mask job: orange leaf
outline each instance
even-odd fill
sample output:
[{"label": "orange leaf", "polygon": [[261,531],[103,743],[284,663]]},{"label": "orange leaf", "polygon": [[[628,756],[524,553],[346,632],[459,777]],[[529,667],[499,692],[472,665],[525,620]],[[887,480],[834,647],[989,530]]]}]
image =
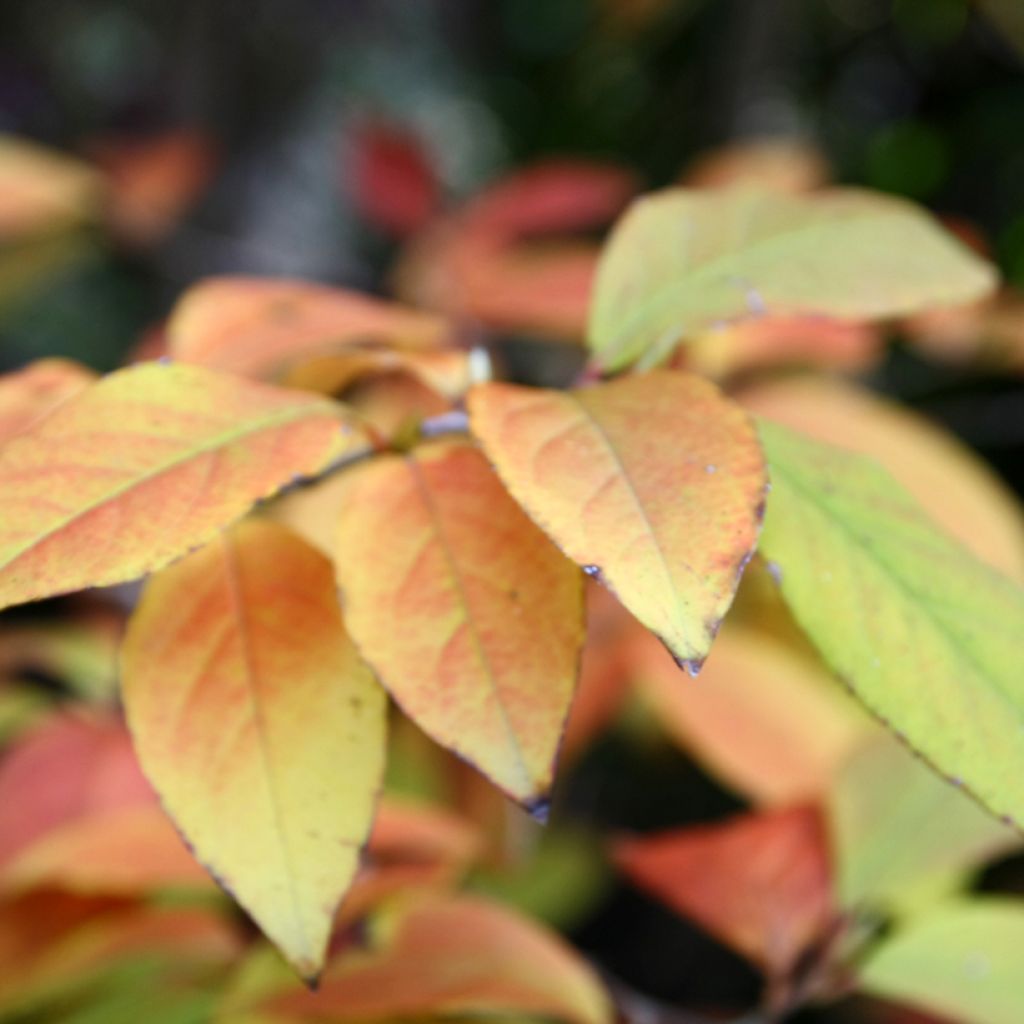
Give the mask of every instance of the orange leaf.
[{"label": "orange leaf", "polygon": [[140,773],[127,731],[119,721],[100,717],[78,718],[63,715],[55,717],[22,739],[0,765],[0,884],[5,888],[54,886],[85,893],[131,893],[165,885],[196,885],[204,876],[155,801],[155,794]]},{"label": "orange leaf", "polygon": [[686,367],[715,379],[759,369],[793,365],[831,367],[844,370],[863,370],[877,363],[882,353],[882,337],[874,326],[854,321],[844,321],[812,316],[769,316],[742,321],[701,335],[679,352],[679,358]]},{"label": "orange leaf", "polygon": [[451,888],[482,850],[483,835],[469,820],[437,807],[384,796],[379,807],[359,874],[345,898],[339,913],[340,922],[348,922],[359,918],[388,898],[413,888]]},{"label": "orange leaf", "polygon": [[774,977],[785,975],[816,940],[822,939],[833,918],[830,871],[826,835],[817,809],[800,807],[734,818],[726,823],[684,829],[617,843],[614,859],[632,881],[681,914],[696,921],[718,939],[756,963]]},{"label": "orange leaf", "polygon": [[216,148],[210,140],[199,133],[177,130],[142,139],[105,138],[91,146],[97,164],[107,176],[110,196],[108,215],[115,231],[129,242],[138,245],[154,244],[168,234],[198,198],[214,174],[218,162]]},{"label": "orange leaf", "polygon": [[175,309],[168,325],[171,355],[183,361],[250,376],[272,378],[300,359],[337,352],[359,342],[377,342],[415,350],[435,348],[445,340],[447,325],[438,317],[340,289],[299,281],[235,277],[206,279],[186,292]]},{"label": "orange leaf", "polygon": [[323,356],[300,362],[285,375],[282,384],[326,394],[339,395],[360,379],[395,373],[407,373],[449,400],[461,397],[471,384],[471,370],[469,353],[456,350],[445,350],[416,352],[382,348],[354,347],[347,352],[331,356]]},{"label": "orange leaf", "polygon": [[345,474],[350,483],[343,500],[336,563],[348,624],[359,648],[404,710],[432,737],[476,765],[514,798],[530,805],[542,799],[550,785],[555,754],[572,695],[583,631],[581,576],[513,502],[478,450],[463,441],[427,445],[406,456],[384,456]]},{"label": "orange leaf", "polygon": [[511,492],[569,556],[607,585],[642,623],[659,635],[678,660],[694,674],[705,657],[756,542],[763,510],[766,471],[756,434],[746,415],[709,383],[695,376],[660,370],[570,392],[537,390],[502,384],[484,384],[470,393],[471,425]]},{"label": "orange leaf", "polygon": [[418,304],[500,330],[521,330],[562,338],[579,338],[585,330],[591,282],[596,268],[597,246],[581,243],[540,246],[535,237],[588,229],[610,222],[636,190],[632,175],[615,165],[555,160],[532,166],[492,185],[455,215],[439,222],[417,239],[404,256],[397,272],[399,293]]},{"label": "orange leaf", "polygon": [[3,447],[0,457],[0,492],[5,496],[0,516],[0,607],[93,586],[123,582],[158,568],[204,541],[297,476],[319,472],[335,457],[359,444],[361,436],[342,419],[342,410],[331,403],[295,392],[258,385],[199,368],[146,363],[116,372],[68,401]]},{"label": "orange leaf", "polygon": [[241,953],[241,943],[229,924],[220,917],[195,909],[140,906],[112,900],[86,899],[60,892],[34,892],[0,905],[0,997],[5,1012],[17,1007],[24,1001],[66,992],[65,986],[92,982],[101,970],[123,965],[128,958],[169,956],[176,967],[198,968],[208,978],[214,970],[227,968]]},{"label": "orange leaf", "polygon": [[910,411],[851,384],[834,379],[808,376],[767,383],[741,391],[739,401],[759,414],[823,441],[874,458],[894,476],[938,523],[984,561],[1017,580],[1024,580],[1024,514],[1018,501],[988,467],[956,439]]},{"label": "orange leaf", "polygon": [[612,1017],[607,997],[593,972],[559,937],[512,911],[479,899],[465,898],[423,902],[401,914],[383,947],[366,953],[346,952],[326,971],[319,992],[279,996],[270,1000],[269,1010],[308,1016],[303,1019],[360,1020],[434,1013],[452,1014],[501,1013],[532,1014],[577,1024],[606,1024]]},{"label": "orange leaf", "polygon": [[166,814],[155,801],[150,803],[110,810],[77,819],[52,830],[11,861],[3,870],[3,884],[13,889],[58,887],[85,894],[133,894],[160,887],[205,886],[210,880],[176,832]]},{"label": "orange leaf", "polygon": [[153,792],[139,770],[129,737],[122,725],[111,717],[59,715],[52,717],[21,738],[0,763],[0,864],[5,865],[53,830],[69,822],[153,802]]},{"label": "orange leaf", "polygon": [[662,727],[711,772],[739,792],[761,803],[784,804],[824,795],[845,760],[873,726],[820,663],[771,637],[733,626],[731,618],[716,641],[697,686],[680,686],[679,674],[663,649],[649,636],[634,638],[630,655],[641,693],[652,706]]},{"label": "orange leaf", "polygon": [[335,909],[356,871],[359,847],[366,838],[383,766],[385,705],[383,695],[345,635],[329,561],[280,525],[251,519],[151,580],[130,623],[123,654],[124,698],[130,726],[143,767],[198,857],[247,910],[304,977],[315,976],[321,966]]},{"label": "orange leaf", "polygon": [[26,429],[65,400],[81,391],[95,380],[95,374],[87,368],[69,360],[59,359],[45,359],[32,363],[23,369],[0,377],[0,444]]}]

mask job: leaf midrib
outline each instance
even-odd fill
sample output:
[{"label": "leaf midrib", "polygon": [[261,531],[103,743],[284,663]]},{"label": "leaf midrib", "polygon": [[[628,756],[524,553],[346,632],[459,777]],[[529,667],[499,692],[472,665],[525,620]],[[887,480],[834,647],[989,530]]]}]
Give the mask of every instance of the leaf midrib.
[{"label": "leaf midrib", "polygon": [[286,408],[280,415],[270,416],[242,427],[219,434],[213,439],[167,461],[140,475],[131,477],[128,481],[61,519],[58,523],[41,533],[37,534],[0,563],[0,568],[9,568],[39,545],[67,528],[73,523],[139,487],[143,486],[193,460],[227,447],[237,441],[291,422],[319,416],[330,417],[340,422],[340,417],[327,405],[320,403]]}]

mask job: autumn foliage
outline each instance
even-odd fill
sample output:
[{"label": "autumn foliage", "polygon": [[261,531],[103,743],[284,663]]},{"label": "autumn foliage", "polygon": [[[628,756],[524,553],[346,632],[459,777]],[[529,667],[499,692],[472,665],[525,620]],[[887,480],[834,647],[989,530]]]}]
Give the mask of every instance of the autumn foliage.
[{"label": "autumn foliage", "polygon": [[[0,767],[0,1016],[52,1012],[132,990],[223,1022],[552,1019],[578,1024],[640,1019],[638,996],[596,967],[529,910],[510,850],[544,848],[535,819],[558,830],[558,774],[616,722],[678,746],[748,808],[730,819],[646,836],[601,836],[602,862],[747,960],[764,977],[763,1020],[861,993],[994,1024],[1024,1019],[1024,906],[1011,897],[968,895],[970,873],[1018,845],[1024,806],[1020,637],[1024,621],[1024,528],[1018,508],[992,474],[949,436],[838,375],[873,363],[894,329],[913,339],[994,320],[996,271],[916,205],[869,192],[820,187],[819,172],[779,187],[777,162],[731,154],[678,187],[632,200],[633,178],[616,167],[558,162],[514,175],[460,209],[437,213],[430,188],[386,227],[411,238],[395,277],[402,304],[313,283],[247,278],[208,279],[184,294],[145,357],[102,378],[71,362],[46,359],[0,379],[0,602],[6,607],[68,595],[59,618],[26,611],[0,625],[0,694],[9,746]],[[28,149],[0,166],[28,195],[0,209],[0,230],[21,233],[97,216],[92,176]],[[561,389],[506,380],[491,339],[512,328],[576,352],[583,369]],[[76,702],[58,711],[18,682],[27,664],[76,690]],[[122,199],[117,222],[135,232],[159,230]],[[367,161],[403,141],[375,134]],[[602,246],[583,233],[615,221]],[[402,173],[416,175],[416,155],[402,148]]]}]

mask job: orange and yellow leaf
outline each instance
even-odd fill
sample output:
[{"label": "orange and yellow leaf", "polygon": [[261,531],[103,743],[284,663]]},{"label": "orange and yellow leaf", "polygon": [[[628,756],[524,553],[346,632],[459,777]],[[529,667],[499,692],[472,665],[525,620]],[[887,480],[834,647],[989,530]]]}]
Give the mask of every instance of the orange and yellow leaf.
[{"label": "orange and yellow leaf", "polygon": [[304,977],[314,977],[321,967],[334,913],[357,868],[360,846],[366,838],[383,767],[385,700],[345,633],[329,561],[280,525],[248,520],[150,581],[130,625],[123,652],[123,689],[129,723],[143,768],[200,860],[237,899]]},{"label": "orange and yellow leaf", "polygon": [[406,456],[385,456],[350,471],[340,514],[336,565],[349,627],[358,647],[403,709],[431,736],[480,768],[511,796],[528,804],[542,799],[550,785],[555,754],[573,692],[583,632],[582,577],[510,498],[480,452],[468,442],[454,441],[427,445]]},{"label": "orange and yellow leaf", "polygon": [[361,437],[333,403],[295,392],[252,383],[199,368],[148,363],[116,372],[61,405],[4,446],[0,455],[0,607],[85,588],[122,582],[153,571],[198,545],[296,477],[316,473],[336,457],[360,444]]},{"label": "orange and yellow leaf", "polygon": [[503,384],[478,386],[470,395],[471,426],[511,492],[568,555],[612,589],[627,608],[662,639],[676,658],[695,673],[706,655],[758,538],[765,490],[765,468],[755,430],[746,415],[711,384],[695,376],[669,371],[659,371],[569,392],[538,390]]}]

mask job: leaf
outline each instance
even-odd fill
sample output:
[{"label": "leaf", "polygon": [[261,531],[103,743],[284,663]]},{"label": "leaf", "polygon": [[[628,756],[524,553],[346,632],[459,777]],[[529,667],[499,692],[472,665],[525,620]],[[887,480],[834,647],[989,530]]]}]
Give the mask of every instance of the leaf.
[{"label": "leaf", "polygon": [[59,359],[43,359],[30,364],[21,370],[0,376],[0,444],[26,429],[65,400],[83,390],[95,380],[95,374],[87,368],[69,360]]},{"label": "leaf", "polygon": [[61,229],[89,220],[98,212],[101,197],[100,178],[87,165],[64,154],[11,135],[0,135],[0,240],[20,238],[30,234]]},{"label": "leaf", "polygon": [[303,1014],[312,1020],[361,1020],[435,1013],[447,1015],[502,1013],[532,1014],[575,1024],[609,1024],[613,1013],[596,975],[559,937],[516,913],[480,899],[463,897],[446,901],[430,900],[414,905],[392,922],[388,939],[376,950],[343,954],[325,973],[319,993],[299,993],[272,998],[267,1008],[293,1015]]},{"label": "leaf", "polygon": [[106,177],[109,185],[108,221],[118,237],[135,246],[154,246],[167,236],[200,197],[215,173],[219,162],[217,148],[211,139],[197,132],[178,129],[143,137],[111,137],[100,139],[91,146],[93,158]]},{"label": "leaf", "polygon": [[153,791],[139,770],[127,731],[112,717],[96,714],[74,716],[62,713],[53,716],[20,738],[0,763],[0,866],[5,867],[49,834],[70,823],[154,802]]},{"label": "leaf", "polygon": [[855,190],[836,190],[808,196],[789,196],[758,188],[711,191],[671,189],[635,201],[619,222],[603,254],[597,277],[589,331],[590,346],[604,370],[615,370],[636,362],[649,367],[665,359],[680,341],[695,337],[718,323],[763,313],[784,315],[814,313],[853,320],[909,314],[931,306],[960,304],[988,293],[996,283],[993,269],[939,229],[925,213],[906,201]]},{"label": "leaf", "polygon": [[220,975],[240,956],[241,944],[233,929],[221,918],[196,909],[142,906],[109,900],[85,899],[52,892],[36,892],[0,905],[0,961],[5,969],[0,978],[0,1012],[9,1011],[15,1020],[32,1011],[30,1019],[65,1021],[68,1000],[74,1003],[90,994],[104,978],[116,979],[117,973],[141,962],[178,976],[179,984],[190,974],[194,980]]},{"label": "leaf", "polygon": [[751,140],[718,148],[702,155],[688,168],[683,178],[683,183],[693,188],[718,188],[745,183],[784,193],[802,193],[824,186],[830,179],[830,170],[824,157],[820,151],[798,140],[778,137]]},{"label": "leaf", "polygon": [[199,368],[148,363],[118,371],[56,408],[50,415],[4,446],[0,455],[0,490],[5,496],[0,518],[0,607],[94,586],[119,583],[153,571],[212,537],[218,530],[298,476],[317,473],[334,458],[361,443],[361,435],[343,420],[342,409],[324,400],[240,380]]},{"label": "leaf", "polygon": [[361,379],[396,373],[408,374],[446,398],[458,399],[467,391],[472,381],[472,366],[469,353],[450,349],[418,352],[383,348],[353,347],[343,354],[317,357],[298,363],[284,377],[282,383],[290,386],[338,396]]},{"label": "leaf", "polygon": [[454,887],[480,853],[484,843],[480,828],[454,813],[422,803],[385,796],[380,803],[358,875],[342,904],[336,922],[336,927],[360,920],[386,900],[417,890],[430,889],[448,890]]},{"label": "leaf", "polygon": [[762,967],[773,977],[785,976],[815,941],[823,939],[833,917],[828,847],[819,814],[814,808],[798,807],[741,816],[720,824],[692,827],[617,843],[613,853],[616,864],[636,884],[684,916],[693,919],[721,941]]},{"label": "leaf", "polygon": [[157,803],[153,802],[86,815],[57,826],[36,841],[4,867],[0,880],[5,888],[16,890],[51,887],[87,894],[131,895],[168,887],[205,887],[209,882],[208,877],[190,853]]},{"label": "leaf", "polygon": [[803,376],[754,386],[740,391],[738,399],[754,412],[827,443],[872,457],[891,473],[939,526],[951,534],[983,561],[1019,581],[1024,580],[1024,514],[1018,501],[992,470],[958,440],[907,409],[856,386],[833,378]]},{"label": "leaf", "polygon": [[711,384],[694,376],[661,370],[567,393],[488,383],[470,392],[471,427],[513,495],[568,555],[608,586],[641,622],[655,633],[694,674],[706,655],[758,536],[765,485],[764,467],[756,433],[744,414]]},{"label": "leaf", "polygon": [[1020,636],[1024,621],[1024,590],[975,559],[967,550],[935,528],[899,485],[872,461],[811,440],[764,421],[760,429],[771,469],[773,487],[761,545],[762,554],[776,564],[782,593],[797,620],[834,670],[867,706],[943,774],[955,778],[995,814],[1018,820],[1024,817],[1024,777],[1019,736],[1024,725],[1024,680],[1020,672]]},{"label": "leaf", "polygon": [[860,970],[859,985],[871,994],[921,1007],[972,1024],[1018,1024],[1024,1014],[1024,988],[1021,983],[1020,957],[1024,942],[1024,903],[1016,899],[987,896],[953,901],[909,922],[881,943]]},{"label": "leaf", "polygon": [[635,637],[630,655],[641,693],[652,706],[662,727],[714,776],[742,794],[761,804],[783,805],[821,796],[828,791],[839,769],[858,743],[873,730],[870,722],[820,665],[775,639],[732,624],[730,619],[715,643],[697,686],[682,686],[677,668],[651,637]]},{"label": "leaf", "polygon": [[356,131],[351,159],[352,166],[346,175],[355,205],[363,217],[380,230],[393,236],[402,237],[422,227],[439,205],[441,198],[440,182],[430,154],[412,129],[401,124],[375,120],[359,126]]},{"label": "leaf", "polygon": [[273,378],[297,360],[341,351],[355,343],[378,342],[415,350],[436,348],[445,340],[448,325],[436,316],[381,301],[353,292],[300,281],[237,277],[217,277],[199,283],[184,294],[173,311],[168,327],[170,354],[181,361],[254,377]]},{"label": "leaf", "polygon": [[[398,292],[414,304],[438,310],[460,320],[480,323],[495,330],[516,331],[569,340],[582,337],[597,254],[596,245],[580,240],[566,242],[565,234],[604,225],[623,207],[636,188],[632,175],[618,166],[578,161],[552,160],[521,170],[489,187],[455,215],[442,220],[423,233],[404,254],[397,273]],[[542,241],[541,235],[564,237]]]},{"label": "leaf", "polygon": [[766,368],[801,366],[832,368],[847,371],[863,371],[877,364],[881,360],[883,337],[873,326],[860,322],[805,315],[801,316],[763,316],[717,327],[694,338],[680,355],[679,362],[692,371],[720,380]]},{"label": "leaf", "polygon": [[892,737],[882,734],[858,749],[841,769],[827,801],[837,872],[837,887],[844,906],[890,910],[905,899],[909,890],[931,883],[957,871],[977,867],[985,861],[1021,845],[1020,835],[988,814],[964,793],[945,783]]},{"label": "leaf", "polygon": [[425,445],[406,456],[382,456],[345,474],[350,484],[343,498],[335,562],[349,629],[361,652],[403,709],[433,738],[477,766],[512,797],[529,805],[542,800],[551,784],[555,754],[573,692],[583,632],[582,577],[512,501],[478,449],[460,440]]},{"label": "leaf", "polygon": [[345,635],[329,561],[281,526],[250,519],[151,580],[130,623],[123,650],[123,692],[129,723],[142,766],[201,862],[240,903],[305,978],[317,975],[322,963],[335,909],[356,871],[359,847],[366,838],[384,765],[384,697]]}]

